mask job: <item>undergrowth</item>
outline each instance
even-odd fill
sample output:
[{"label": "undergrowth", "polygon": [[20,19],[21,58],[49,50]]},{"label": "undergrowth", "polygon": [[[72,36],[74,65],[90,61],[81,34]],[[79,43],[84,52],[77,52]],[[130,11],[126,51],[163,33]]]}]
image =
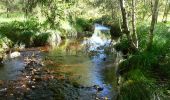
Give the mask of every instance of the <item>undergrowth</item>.
[{"label": "undergrowth", "polygon": [[[137,26],[137,31],[139,39],[139,52],[134,53],[129,50],[129,46],[127,41],[126,39],[122,39],[120,43],[116,45],[116,49],[120,51],[122,51],[126,50],[126,54],[129,56],[119,65],[119,72],[122,76],[124,79],[120,89],[121,90],[120,95],[120,99],[123,100],[149,100],[154,97],[156,92],[156,98],[160,98],[163,99],[167,98],[170,93],[166,94],[168,96],[162,96],[165,95],[161,90],[168,91],[170,90],[165,87],[170,83],[170,47],[169,42],[170,44],[169,24],[162,23],[158,23],[155,28],[154,33],[154,37],[153,44],[150,51],[146,51],[146,47],[148,38],[149,27],[150,26],[145,23]],[[163,79],[167,80],[163,82],[162,83]],[[155,88],[158,87],[160,88]]]},{"label": "undergrowth", "polygon": [[36,20],[38,19],[29,19],[25,21],[16,21],[0,23],[0,34],[3,38],[4,37],[8,38],[11,42],[6,44],[10,47],[14,47],[14,45],[18,45],[23,44],[27,47],[36,46],[41,46],[46,44],[49,36],[49,34],[45,33],[40,33],[41,29],[41,24]]}]

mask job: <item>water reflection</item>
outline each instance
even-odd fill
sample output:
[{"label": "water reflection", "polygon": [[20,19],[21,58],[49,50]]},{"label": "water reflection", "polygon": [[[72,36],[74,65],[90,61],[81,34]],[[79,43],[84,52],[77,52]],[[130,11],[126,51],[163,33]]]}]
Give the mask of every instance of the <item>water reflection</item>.
[{"label": "water reflection", "polygon": [[69,40],[65,41],[65,43],[56,48],[48,54],[51,60],[52,58],[54,62],[59,64],[53,64],[58,66],[49,66],[54,70],[56,70],[62,72],[65,76],[66,77],[72,81],[74,81],[81,85],[85,86],[86,87],[90,87],[95,85],[99,85],[99,86],[104,88],[105,89],[98,94],[100,97],[106,96],[110,98],[111,98],[115,96],[115,90],[113,87],[117,86],[116,85],[115,66],[114,68],[116,57],[116,52],[111,48],[114,48],[110,45],[110,40],[108,40],[106,36],[105,38],[99,36],[96,32],[91,38],[85,39],[81,41],[73,40]]},{"label": "water reflection", "polygon": [[[115,67],[119,59],[116,58],[118,58],[117,53],[110,44],[111,41],[107,35],[101,34],[100,30],[98,30],[103,28],[100,25],[100,29],[98,26],[95,31],[91,38],[77,39],[71,39],[63,41],[58,47],[54,48],[46,54],[47,55],[45,58],[46,62],[48,62],[46,67],[53,70],[55,74],[60,75],[65,78],[69,79],[71,82],[75,82],[83,86],[88,87],[92,87],[95,85],[97,85],[103,88],[101,92],[97,94],[101,97],[107,97],[112,98],[116,95],[115,90],[116,84]],[[10,79],[8,80],[14,79],[22,72],[20,72],[24,67],[24,55],[29,55],[33,53],[31,52],[27,51],[22,53],[22,56],[15,59],[10,60],[0,67],[0,79]],[[36,52],[34,51],[35,55],[40,55],[41,57],[45,55],[43,54],[42,56],[38,51]],[[110,30],[105,28],[104,28],[106,30]]]},{"label": "water reflection", "polygon": [[0,80],[14,80],[17,78],[17,74],[18,75],[22,72],[20,70],[24,68],[24,64],[21,58],[17,58],[15,59],[14,59],[7,61],[3,64],[0,65]]},{"label": "water reflection", "polygon": [[3,64],[0,65],[0,80],[16,80],[19,76],[20,74],[21,76],[22,71],[25,67],[24,61],[24,57],[28,56],[26,57],[28,57],[32,55],[34,53],[35,55],[39,55],[39,58],[43,58],[41,57],[43,56],[41,52],[41,55],[39,51],[23,51],[25,52],[21,52],[21,56],[20,57],[12,58],[14,59],[9,58],[5,60]]}]

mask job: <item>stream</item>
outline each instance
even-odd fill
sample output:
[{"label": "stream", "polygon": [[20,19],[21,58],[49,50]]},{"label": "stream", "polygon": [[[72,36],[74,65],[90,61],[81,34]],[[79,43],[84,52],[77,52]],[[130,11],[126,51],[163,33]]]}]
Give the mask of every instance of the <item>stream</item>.
[{"label": "stream", "polygon": [[[88,100],[86,99],[93,100],[115,100],[117,95],[116,90],[116,68],[117,64],[121,58],[119,55],[119,53],[114,50],[108,35],[104,35],[100,30],[110,30],[107,28],[102,28],[102,26],[97,25],[95,29],[94,33],[91,38],[75,39],[68,39],[62,42],[58,47],[52,48],[47,52],[41,52],[41,50],[27,50],[21,52],[21,56],[16,58],[5,61],[3,65],[0,65],[0,80],[6,81],[9,83],[8,81],[14,80],[14,82],[18,81],[24,77],[33,76],[33,75],[23,74],[23,70],[25,70],[25,65],[24,61],[25,57],[31,57],[33,54],[36,55],[36,59],[39,59],[44,62],[45,66],[39,68],[45,69],[51,73],[53,77],[57,77],[57,82],[61,80],[62,82],[57,83],[60,86],[52,86],[52,89],[57,88],[62,88],[64,89],[57,90],[53,90],[53,93],[47,91],[51,91],[51,86],[46,84],[51,84],[55,83],[56,85],[56,81],[46,81],[37,83],[33,83],[35,88],[37,84],[37,88],[35,90],[34,88],[29,92],[28,93],[24,91],[26,94],[17,98],[24,98],[30,100],[37,100],[46,98],[50,97],[50,100],[59,99],[72,100],[76,99],[77,100]],[[49,89],[41,90],[45,83],[45,87],[50,87]],[[56,96],[56,93],[60,93],[58,91],[62,94],[66,94],[63,96]],[[42,73],[38,73],[39,76],[43,76]],[[14,100],[15,96],[11,99],[12,97],[8,100]],[[69,80],[69,82],[64,81],[61,79]],[[41,97],[43,92],[45,96]],[[2,95],[0,95],[0,100],[4,97],[1,98]],[[29,79],[24,79],[25,82]],[[3,84],[0,86],[4,88]],[[4,91],[2,88],[0,92]],[[69,85],[72,84],[73,86]]]}]

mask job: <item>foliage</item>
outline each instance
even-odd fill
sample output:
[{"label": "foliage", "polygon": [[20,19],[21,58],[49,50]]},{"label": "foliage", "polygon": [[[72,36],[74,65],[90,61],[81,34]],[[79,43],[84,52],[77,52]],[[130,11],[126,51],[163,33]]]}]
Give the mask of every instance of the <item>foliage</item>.
[{"label": "foliage", "polygon": [[125,56],[129,51],[129,47],[130,47],[128,43],[128,40],[124,37],[122,38],[120,43],[118,43],[114,46],[117,51],[122,51],[122,52]]},{"label": "foliage", "polygon": [[102,24],[106,25],[110,25],[111,23],[111,17],[106,15],[103,16],[99,18],[94,20],[94,23]]},{"label": "foliage", "polygon": [[150,100],[151,96],[150,96],[151,94],[148,84],[147,84],[142,81],[137,81],[130,80],[126,81],[126,83],[123,83],[125,84],[121,87],[121,91],[119,96],[119,100],[140,100],[138,99],[145,100]]},{"label": "foliage", "polygon": [[78,32],[91,31],[93,30],[90,28],[92,28],[92,24],[89,20],[82,18],[76,18],[75,25],[75,27]]},{"label": "foliage", "polygon": [[[170,39],[169,30],[169,25],[164,23],[158,23],[155,28],[154,35],[154,39],[153,44],[150,51],[146,51],[145,49],[147,44],[146,45],[147,39],[147,34],[149,30],[149,26],[145,23],[142,23],[137,27],[137,31],[139,35],[140,51],[136,53],[131,52],[127,58],[119,65],[119,71],[121,75],[125,78],[125,84],[130,80],[134,82],[147,83],[146,85],[144,85],[136,83],[132,85],[126,85],[126,87],[123,86],[121,91],[123,92],[121,95],[121,96],[123,100],[127,100],[126,97],[130,99],[129,100],[133,98],[133,99],[136,98],[137,94],[138,96],[147,97],[141,93],[140,92],[144,90],[142,89],[147,89],[148,85],[147,84],[152,84],[153,87],[156,87],[157,82],[158,82],[159,85],[159,81],[157,81],[156,81],[158,77],[163,77],[169,79],[169,77],[166,77],[170,75],[169,68],[170,70],[170,65],[169,61],[170,55],[169,45],[168,45],[170,42],[169,37]],[[123,38],[122,37],[121,43],[116,46],[118,50],[124,51],[123,50],[126,48],[128,48],[127,40]],[[157,89],[156,88],[152,89],[149,89],[148,92],[151,91],[157,91]],[[141,85],[142,88],[138,89],[137,88],[138,85]],[[158,69],[160,71],[156,72],[154,71]],[[156,73],[160,76],[155,76],[155,74]],[[133,90],[130,92],[128,92],[128,90]],[[159,91],[158,94],[163,91]],[[166,87],[161,87],[164,88]]]},{"label": "foliage", "polygon": [[22,43],[26,45],[27,46],[33,45],[31,44],[33,43],[32,39],[35,35],[40,29],[40,25],[35,19],[32,19],[28,20],[24,22],[14,21],[10,23],[1,23],[0,26],[0,31],[2,34],[4,36],[11,40],[13,43],[13,45]]},{"label": "foliage", "polygon": [[114,23],[110,25],[110,32],[112,39],[115,39],[121,37],[122,35],[121,31],[120,26],[118,23]]},{"label": "foliage", "polygon": [[146,48],[147,38],[148,40],[147,35],[149,31],[149,27],[148,23],[141,23],[137,25],[137,31],[139,43],[139,49],[141,50],[145,48]]},{"label": "foliage", "polygon": [[[164,9],[168,7],[166,1],[166,0],[159,1],[159,5],[158,22],[155,27],[152,47],[151,47],[150,51],[145,51],[147,46],[149,29],[150,29],[150,24],[149,24],[153,9],[154,0],[135,0],[137,3],[135,9],[136,14],[137,30],[139,45],[138,52],[134,52],[130,47],[131,47],[127,38],[121,32],[121,28],[120,24],[122,21],[120,10],[119,0],[11,0],[0,0],[0,17],[12,20],[12,17],[23,17],[23,14],[25,14],[24,22],[18,21],[14,21],[7,23],[0,23],[0,44],[7,43],[3,41],[9,40],[7,44],[11,47],[17,44],[24,44],[28,47],[33,46],[39,46],[46,45],[48,39],[50,35],[47,33],[40,33],[40,30],[42,27],[39,22],[42,22],[45,30],[52,29],[59,30],[64,35],[77,35],[77,32],[82,33],[85,31],[92,31],[92,25],[95,23],[106,25],[110,27],[112,39],[116,39],[121,37],[120,42],[114,46],[118,51],[122,51],[126,59],[119,65],[119,70],[121,74],[125,77],[125,82],[121,88],[121,99],[137,100],[138,98],[147,100],[150,96],[150,89],[147,83],[153,83],[155,86],[155,83],[149,81],[153,73],[152,74],[153,69],[159,68],[165,75],[170,76],[170,42],[169,38],[170,38],[169,30],[170,22],[167,22],[167,24],[159,22],[162,17],[162,14],[165,13]],[[132,0],[126,0],[125,7],[127,14],[127,18],[129,26],[130,31],[132,31],[131,23],[131,19],[132,15],[131,10],[133,8],[132,4]],[[38,17],[39,21],[36,19],[30,19],[30,15],[35,18]],[[128,91],[131,90],[131,92]]]},{"label": "foliage", "polygon": [[49,33],[41,33],[37,35],[36,35],[33,40],[34,41],[33,45],[36,46],[42,46],[47,45],[48,39],[50,35]]},{"label": "foliage", "polygon": [[121,88],[120,92],[121,90],[119,97],[120,95],[120,100],[137,100],[135,99],[139,100],[138,99],[146,100],[150,100],[155,88],[153,84],[156,82],[152,79],[147,77],[149,76],[148,75],[146,71],[145,73],[144,70],[136,69],[132,69],[134,70],[130,70],[126,75],[127,76],[123,76],[127,79],[126,80],[122,85]]},{"label": "foliage", "polygon": [[25,32],[21,32],[19,35],[18,41],[16,41],[20,44],[21,43],[26,45],[26,47],[32,46],[33,42],[33,39],[35,35],[35,33],[30,31],[23,31]]}]

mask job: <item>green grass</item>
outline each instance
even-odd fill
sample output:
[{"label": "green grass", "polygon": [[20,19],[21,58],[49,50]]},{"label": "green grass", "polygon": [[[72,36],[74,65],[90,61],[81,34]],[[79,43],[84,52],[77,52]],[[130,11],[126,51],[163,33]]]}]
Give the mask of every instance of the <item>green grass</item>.
[{"label": "green grass", "polygon": [[129,80],[128,81],[127,80],[125,84],[124,82],[124,84],[121,88],[120,96],[119,100],[150,100],[151,96],[151,92],[149,86],[145,83],[141,81],[137,81]]},{"label": "green grass", "polygon": [[19,17],[7,18],[0,17],[0,23],[8,22],[17,21],[24,21],[27,20],[23,17]]},{"label": "green grass", "polygon": [[7,45],[11,47],[17,44],[17,45],[24,44],[25,44],[26,47],[35,46],[41,46],[47,44],[47,41],[49,37],[49,34],[47,33],[43,33],[39,31],[42,29],[41,24],[36,20],[38,19],[32,18],[22,21],[12,21],[0,23],[0,36],[8,38],[10,41],[11,39],[11,43]]},{"label": "green grass", "polygon": [[19,21],[24,21],[27,19],[24,17],[24,13],[19,12],[15,12],[13,13],[9,13],[9,15],[8,19],[6,13],[1,13],[0,16],[0,23],[6,22]]},{"label": "green grass", "polygon": [[[153,43],[152,47],[150,51],[146,51],[147,42],[149,29],[149,24],[147,23],[142,23],[137,26],[137,31],[139,38],[139,52],[135,53],[131,52],[130,53],[127,59],[122,62],[119,66],[119,70],[124,78],[124,81],[120,89],[121,90],[120,95],[120,99],[123,100],[149,100],[153,97],[154,93],[158,93],[156,94],[161,98],[166,98],[168,97],[163,97],[167,92],[164,93],[163,91],[168,91],[166,84],[170,82],[170,54],[170,30],[169,25],[170,27],[170,22],[164,23],[159,22],[155,27]],[[127,40],[123,38],[123,42],[122,42],[117,46],[120,51],[125,49],[128,48]],[[168,80],[164,83],[160,83],[160,78],[164,78]],[[161,86],[157,84],[162,84]],[[158,71],[154,70],[158,69]]]}]

